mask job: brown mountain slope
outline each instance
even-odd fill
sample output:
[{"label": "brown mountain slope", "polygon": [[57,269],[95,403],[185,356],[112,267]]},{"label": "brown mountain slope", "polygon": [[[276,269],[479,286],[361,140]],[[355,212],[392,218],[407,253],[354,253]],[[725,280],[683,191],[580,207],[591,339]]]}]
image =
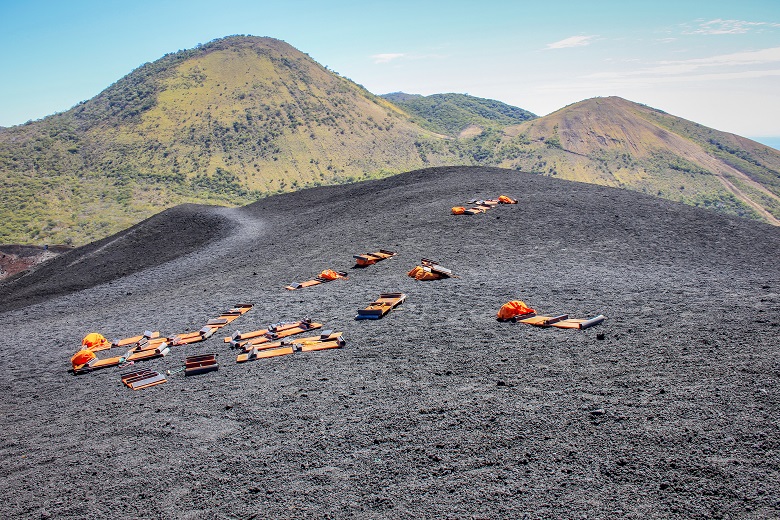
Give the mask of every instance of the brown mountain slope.
[{"label": "brown mountain slope", "polygon": [[43,120],[0,131],[0,169],[6,205],[0,218],[0,242],[87,242],[121,230],[165,208],[185,202],[244,204],[269,194],[315,185],[339,183],[450,162],[455,158],[445,150],[425,155],[419,150],[420,140],[440,138],[412,123],[404,112],[358,85],[328,70],[286,43],[271,38],[229,37],[191,50],[174,53],[139,68],[92,99],[68,111]]},{"label": "brown mountain slope", "polygon": [[694,205],[709,207],[764,220],[780,226],[780,152],[741,137],[711,129],[617,97],[590,99],[567,107],[545,117],[506,129],[499,147],[499,162],[501,166],[528,170],[574,180],[627,188]]},{"label": "brown mountain slope", "polygon": [[[581,181],[626,188],[693,205],[780,224],[780,153],[755,142],[708,128],[620,98],[598,98],[577,103],[545,117],[507,128],[501,121],[455,139],[419,127],[404,110],[331,71],[280,40],[234,35],[142,65],[95,97],[66,112],[0,132],[0,243],[83,244],[125,229],[165,209],[183,203],[243,205],[268,195],[323,184],[335,184],[389,175],[425,166],[450,165],[500,166]],[[465,125],[469,111],[459,111],[459,121]],[[475,123],[486,117],[474,111]],[[443,116],[432,110],[430,119]]]}]

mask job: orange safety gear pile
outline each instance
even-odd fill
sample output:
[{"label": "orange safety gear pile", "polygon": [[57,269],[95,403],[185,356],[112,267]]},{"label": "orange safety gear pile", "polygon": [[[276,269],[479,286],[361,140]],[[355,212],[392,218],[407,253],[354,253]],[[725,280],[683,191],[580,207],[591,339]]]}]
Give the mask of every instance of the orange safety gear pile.
[{"label": "orange safety gear pile", "polygon": [[458,207],[453,207],[452,210],[451,209],[453,215],[460,215],[465,213],[465,208],[460,206],[456,206]]},{"label": "orange safety gear pile", "polygon": [[333,270],[327,269],[326,269],[319,274],[318,277],[325,280],[334,280],[339,278],[343,278],[345,277]]},{"label": "orange safety gear pile", "polygon": [[498,197],[498,202],[504,204],[516,204],[519,202],[518,201],[507,196],[503,195],[502,195]]},{"label": "orange safety gear pile", "polygon": [[500,320],[507,320],[525,314],[535,313],[535,310],[529,307],[522,301],[517,300],[515,301],[510,301],[502,306],[497,314],[497,318]]},{"label": "orange safety gear pile", "polygon": [[78,366],[83,365],[93,360],[97,357],[92,350],[86,348],[79,351],[71,357],[71,361],[74,369]]},{"label": "orange safety gear pile", "polygon": [[108,348],[110,347],[110,343],[105,337],[98,333],[91,333],[83,338],[82,342],[82,346],[86,349],[92,350],[97,349]]},{"label": "orange safety gear pile", "polygon": [[427,270],[420,266],[417,266],[407,273],[409,274],[407,275],[418,280],[437,280],[442,278],[442,276],[429,270]]}]

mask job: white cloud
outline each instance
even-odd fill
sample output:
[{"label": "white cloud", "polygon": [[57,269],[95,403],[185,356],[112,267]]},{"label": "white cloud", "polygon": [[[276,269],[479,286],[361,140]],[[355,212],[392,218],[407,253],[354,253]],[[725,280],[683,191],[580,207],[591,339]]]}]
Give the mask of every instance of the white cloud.
[{"label": "white cloud", "polygon": [[[653,66],[640,69],[595,73],[584,76],[586,78],[603,80],[633,77],[657,78],[662,77],[679,77],[683,75],[696,73],[710,67],[720,67],[721,69],[729,67],[756,67],[780,64],[780,46],[761,50],[727,54],[695,59],[672,61],[662,61]],[[731,72],[724,70],[720,70],[715,74],[722,79],[728,79],[750,77],[761,77],[767,75],[776,75],[770,71],[752,70],[739,70]]]},{"label": "white cloud", "polygon": [[546,49],[557,49],[577,47],[585,46],[590,45],[591,41],[596,36],[573,36],[553,43],[547,44]]},{"label": "white cloud", "polygon": [[740,20],[731,20],[715,19],[706,21],[700,23],[698,28],[687,32],[687,34],[717,35],[732,34],[743,34],[759,27],[779,28],[780,24],[769,22],[752,22]]},{"label": "white cloud", "polygon": [[397,59],[406,56],[402,53],[384,53],[382,54],[376,54],[371,56],[375,64],[386,63]]}]

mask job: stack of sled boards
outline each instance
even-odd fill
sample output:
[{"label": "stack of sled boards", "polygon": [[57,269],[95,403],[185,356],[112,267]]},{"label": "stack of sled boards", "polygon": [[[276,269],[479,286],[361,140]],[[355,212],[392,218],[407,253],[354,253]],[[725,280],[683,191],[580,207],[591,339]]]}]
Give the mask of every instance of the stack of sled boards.
[{"label": "stack of sled boards", "polygon": [[237,362],[240,363],[260,359],[269,358],[292,354],[296,352],[310,352],[343,347],[346,344],[341,332],[333,332],[329,330],[323,332],[318,336],[307,337],[288,340],[284,340],[258,345],[254,345],[245,352],[237,356]]},{"label": "stack of sled boards", "polygon": [[250,350],[253,346],[278,340],[287,337],[312,330],[321,328],[323,324],[313,322],[308,319],[298,321],[276,324],[260,330],[244,333],[237,331],[230,337],[225,337],[225,342],[230,343],[232,348],[242,348],[246,351]]},{"label": "stack of sled boards", "polygon": [[218,370],[219,366],[217,362],[215,354],[204,354],[189,356],[185,359],[185,371],[184,369],[185,376],[191,376],[213,371]]},{"label": "stack of sled boards", "polygon": [[517,322],[528,324],[541,327],[554,327],[568,329],[585,329],[601,323],[606,319],[603,315],[599,315],[593,318],[587,319],[578,319],[570,318],[565,314],[557,316],[540,316],[536,315],[525,318],[518,318]]},{"label": "stack of sled boards", "polygon": [[380,261],[391,257],[396,255],[395,252],[383,249],[380,249],[379,251],[371,253],[367,253],[360,255],[353,255],[357,267],[364,267],[375,264]]},{"label": "stack of sled boards", "polygon": [[138,390],[165,383],[167,380],[165,376],[157,372],[146,369],[121,374],[121,380],[124,385],[133,390]]},{"label": "stack of sled boards", "polygon": [[355,319],[359,320],[370,319],[380,319],[393,309],[405,301],[407,295],[403,293],[381,293],[378,299],[371,303],[364,309],[359,309]]}]

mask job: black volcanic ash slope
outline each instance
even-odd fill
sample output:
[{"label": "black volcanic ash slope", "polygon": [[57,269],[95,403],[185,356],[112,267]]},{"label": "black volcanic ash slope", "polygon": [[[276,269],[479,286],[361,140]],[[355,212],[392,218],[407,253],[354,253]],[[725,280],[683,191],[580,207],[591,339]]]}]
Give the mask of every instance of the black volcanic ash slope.
[{"label": "black volcanic ash slope", "polygon": [[[49,300],[0,314],[7,331],[2,345],[5,436],[1,453],[6,485],[0,493],[0,514],[5,517],[91,517],[142,516],[434,518],[449,517],[773,517],[780,513],[778,474],[780,282],[780,229],[618,190],[496,169],[444,168],[412,172],[380,181],[313,189],[266,199],[242,209],[221,211],[229,231],[181,256],[123,276],[119,265],[108,282],[72,293],[79,275],[65,265],[48,284]],[[342,350],[297,355],[239,365],[219,338],[173,351],[168,357],[138,365],[163,371],[177,368],[186,354],[217,352],[221,370],[198,377],[170,376],[167,384],[134,393],[119,384],[119,370],[106,370],[78,378],[67,374],[68,359],[85,333],[96,330],[114,338],[156,328],[165,334],[193,330],[224,309],[244,300],[257,305],[230,329],[254,330],[274,321],[307,315],[345,333],[348,343]],[[548,330],[494,321],[499,305],[516,297],[543,313],[606,314],[605,325],[584,331]],[[282,287],[328,268],[347,269],[353,255],[382,247],[399,251],[399,256],[362,270],[350,270],[350,278],[291,293]],[[158,249],[121,245],[131,238],[119,235],[103,254],[84,255],[84,268],[109,269],[116,261],[141,262]],[[379,322],[354,322],[354,311],[388,289],[407,292],[408,302]],[[450,216],[450,206],[503,193],[519,199],[518,206],[501,206],[479,216]],[[437,259],[461,278],[418,283],[405,275],[423,256]],[[187,223],[160,216],[150,236],[186,233]],[[5,294],[14,302],[22,290],[35,294],[40,283],[31,279]]]}]

